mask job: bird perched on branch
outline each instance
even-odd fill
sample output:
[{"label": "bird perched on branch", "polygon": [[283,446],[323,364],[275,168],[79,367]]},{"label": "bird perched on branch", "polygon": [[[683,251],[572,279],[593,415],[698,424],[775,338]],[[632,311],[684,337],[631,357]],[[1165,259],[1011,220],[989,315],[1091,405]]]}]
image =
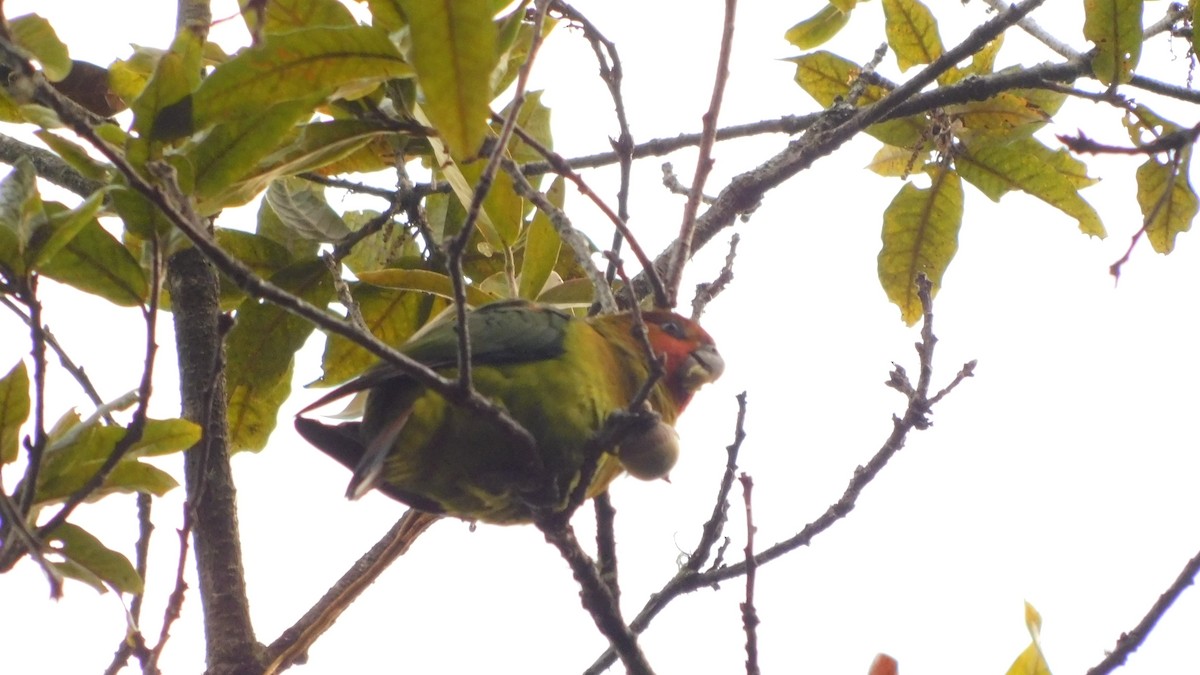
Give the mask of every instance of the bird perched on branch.
[{"label": "bird perched on branch", "polygon": [[[497,403],[534,438],[533,449],[486,417],[457,406],[394,367],[383,364],[318,400],[310,409],[351,394],[366,393],[361,421],[332,425],[298,416],[295,427],[308,441],[355,472],[347,494],[354,498],[374,488],[421,511],[501,524],[530,522],[538,509],[564,510],[586,471],[593,469],[585,496],[599,495],[622,470],[642,479],[665,478],[679,452],[673,425],[698,388],[719,378],[725,366],[710,337],[697,323],[669,311],[644,311],[645,342],[635,332],[635,319],[630,312],[581,319],[558,309],[518,300],[490,304],[468,314],[473,384],[479,393]],[[437,326],[403,346],[400,351],[449,378],[457,377],[458,338],[454,320]],[[597,435],[611,415],[627,409],[650,379],[652,367],[646,343],[662,365],[662,374],[649,390],[642,407],[656,415],[632,414],[616,447],[604,447]]]}]

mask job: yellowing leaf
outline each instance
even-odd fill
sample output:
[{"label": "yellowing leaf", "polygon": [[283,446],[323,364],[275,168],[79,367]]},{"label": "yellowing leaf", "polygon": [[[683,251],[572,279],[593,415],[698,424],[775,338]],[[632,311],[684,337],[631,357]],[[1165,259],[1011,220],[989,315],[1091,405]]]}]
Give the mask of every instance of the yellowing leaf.
[{"label": "yellowing leaf", "polygon": [[[286,311],[274,304],[248,299],[237,309],[235,325],[227,337],[229,446],[234,451],[262,449],[275,425],[278,408],[289,395],[294,354],[303,344],[314,328],[313,324]],[[325,306],[333,297],[333,282],[323,262],[319,260],[307,260],[286,268],[271,278],[273,283],[318,306]]]},{"label": "yellowing leaf", "polygon": [[930,155],[930,150],[923,150],[915,152],[910,148],[903,148],[884,144],[877,152],[866,168],[882,176],[893,177],[906,177],[913,172],[915,167],[920,167],[927,161]]},{"label": "yellowing leaf", "polygon": [[1029,101],[1011,93],[1004,92],[982,101],[975,101],[947,107],[946,112],[963,125],[957,135],[969,144],[974,143],[1003,141],[1019,136],[1028,136],[1044,125],[1050,119],[1039,107]]},{"label": "yellowing leaf", "polygon": [[[394,347],[401,345],[435,313],[445,306],[445,301],[425,294],[379,287],[363,283],[355,286],[351,291],[368,329],[379,339]],[[376,356],[355,343],[341,336],[330,334],[326,344],[322,362],[322,376],[309,386],[332,386],[342,383],[359,374],[378,360]]]},{"label": "yellowing leaf", "polygon": [[[142,580],[128,560],[123,555],[106,547],[95,537],[81,528],[69,523],[64,523],[48,534],[47,538],[55,552],[102,581],[111,584],[120,592],[137,594],[141,592],[143,586]],[[70,567],[63,567],[60,562],[55,564],[67,577],[80,578]],[[96,585],[91,580],[84,576],[81,580]],[[103,592],[103,585],[96,588]]]},{"label": "yellowing leaf", "polygon": [[178,32],[169,51],[161,55],[155,64],[152,75],[131,105],[134,116],[133,128],[144,138],[171,139],[181,137],[191,132],[190,95],[200,83],[203,44],[194,32],[186,28]]},{"label": "yellowing leaf", "polygon": [[30,411],[29,380],[24,362],[20,361],[0,380],[0,465],[13,462],[18,458],[20,430]]},{"label": "yellowing leaf", "polygon": [[839,32],[848,22],[850,14],[831,3],[822,8],[813,16],[792,26],[785,34],[785,40],[802,50],[812,49],[826,42]]},{"label": "yellowing leaf", "polygon": [[885,28],[888,44],[895,53],[899,67],[903,71],[916,64],[927,64],[941,56],[943,49],[937,27],[937,23],[929,9],[918,0],[882,0],[885,17]]},{"label": "yellowing leaf", "polygon": [[942,277],[957,249],[957,238],[963,215],[963,195],[961,182],[957,174],[945,168],[936,167],[929,172],[933,183],[927,188],[918,188],[911,183],[906,183],[886,209],[883,216],[882,247],[878,257],[878,272],[881,283],[890,300],[900,308],[903,320],[910,326],[923,315],[915,281],[922,273],[932,282],[934,294],[939,287]]},{"label": "yellowing leaf", "polygon": [[42,66],[46,78],[52,82],[57,82],[66,78],[72,68],[72,64],[67,48],[59,39],[51,24],[44,18],[35,14],[27,14],[9,20],[9,28],[16,43],[30,52]]},{"label": "yellowing leaf", "polygon": [[1173,250],[1176,234],[1188,231],[1199,208],[1197,196],[1188,179],[1187,172],[1188,160],[1181,161],[1178,170],[1172,170],[1171,165],[1162,163],[1152,157],[1137,169],[1136,178],[1138,188],[1137,199],[1145,221],[1145,234],[1156,252],[1167,254]]},{"label": "yellowing leaf", "polygon": [[[92,218],[52,258],[44,262],[39,270],[41,274],[84,291],[103,298],[117,305],[129,307],[140,305],[149,292],[149,285],[141,267],[128,250]],[[47,204],[48,210],[58,206]]]},{"label": "yellowing leaf", "polygon": [[1143,36],[1142,26],[1143,0],[1084,0],[1085,13],[1084,36],[1096,45],[1096,52],[1092,61],[1093,72],[1100,81],[1106,84],[1126,83],[1130,80],[1140,56]]},{"label": "yellowing leaf", "polygon": [[[557,262],[561,246],[561,240],[547,214],[538,209],[526,234],[519,283],[519,296],[523,298],[536,299],[545,286]],[[548,201],[561,209],[564,200],[565,184],[563,176],[556,176],[547,194]]]},{"label": "yellowing leaf", "polygon": [[492,97],[491,76],[498,63],[497,44],[498,29],[492,19],[495,13],[494,4],[489,0],[399,0],[408,22],[412,42],[410,56],[425,97],[424,109],[454,158],[460,161],[472,157],[480,148],[487,133],[487,120]]},{"label": "yellowing leaf", "polygon": [[267,2],[253,2],[254,9],[250,8],[251,0],[239,0],[242,17],[251,33],[259,35],[275,34],[297,29],[324,26],[353,26],[356,22],[349,10],[337,0],[271,0]]},{"label": "yellowing leaf", "polygon": [[1103,238],[1106,232],[1095,209],[1079,195],[1075,182],[1058,170],[1062,162],[1051,150],[1033,138],[1020,138],[1009,143],[986,145],[967,149],[955,157],[955,166],[963,179],[974,185],[995,201],[1011,189],[1018,189],[1042,200],[1076,219],[1083,233]]},{"label": "yellowing leaf", "polygon": [[[850,87],[858,78],[861,69],[857,64],[825,51],[819,51],[787,59],[796,64],[795,81],[822,106],[829,107],[849,94]],[[866,132],[885,143],[901,147],[913,147],[919,142],[926,126],[923,114],[871,125]],[[868,85],[862,89],[862,95],[855,101],[859,107],[878,101],[888,92],[883,87]]]},{"label": "yellowing leaf", "polygon": [[1031,637],[1031,643],[1017,658],[1007,672],[1007,675],[1051,675],[1048,665],[1041,650],[1040,639],[1041,618],[1039,614],[1030,603],[1025,602],[1025,621]]},{"label": "yellowing leaf", "polygon": [[[363,272],[358,275],[362,281],[382,287],[426,292],[453,300],[453,288],[450,278],[443,274],[424,270],[387,269],[368,272]],[[468,284],[466,288],[467,301],[469,305],[476,307],[501,299]]]},{"label": "yellowing leaf", "polygon": [[384,32],[369,26],[307,28],[269,36],[258,46],[249,48],[214,70],[194,94],[194,128],[200,130],[217,123],[260,114],[263,109],[287,101],[333,96],[339,92],[361,91],[364,86],[394,78],[410,77],[413,72]]}]

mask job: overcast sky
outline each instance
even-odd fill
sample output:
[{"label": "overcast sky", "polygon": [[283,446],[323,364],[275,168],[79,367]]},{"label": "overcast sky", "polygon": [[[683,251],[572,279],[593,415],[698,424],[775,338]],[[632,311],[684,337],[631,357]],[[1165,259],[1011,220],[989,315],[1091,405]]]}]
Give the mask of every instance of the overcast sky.
[{"label": "overcast sky", "polygon": [[[1046,656],[1055,673],[1082,673],[1136,623],[1197,549],[1200,455],[1196,440],[1200,267],[1192,234],[1167,258],[1140,244],[1117,286],[1107,272],[1140,225],[1132,179],[1135,161],[1088,159],[1103,182],[1083,192],[1105,220],[1109,239],[1088,239],[1070,218],[1037,201],[1013,195],[996,205],[969,187],[959,249],[936,302],[936,387],[946,383],[966,360],[979,359],[977,373],[935,409],[933,428],[910,436],[907,447],[864,493],[855,512],[807,547],[761,569],[757,589],[763,671],[864,674],[876,651],[893,654],[907,674],[1003,673],[1028,642],[1021,603],[1027,599],[1043,613]],[[764,548],[818,517],[883,441],[905,401],[883,384],[893,360],[916,372],[915,329],[904,328],[874,276],[882,211],[902,183],[863,171],[879,143],[864,136],[773,192],[745,226],[731,289],[712,304],[704,322],[728,362],[723,380],[701,392],[680,425],[685,452],[669,484],[622,479],[614,486],[624,608],[628,617],[675,572],[679,551],[690,550],[708,513],[732,434],[737,392],[749,392],[749,414],[741,467],[754,477],[757,540]],[[317,643],[303,672],[575,672],[590,664],[604,643],[582,608],[567,568],[533,527],[478,527],[446,521],[433,528]],[[271,641],[300,615],[402,513],[402,506],[375,494],[353,503],[341,498],[349,474],[291,433],[290,416],[318,394],[301,391],[289,405],[267,451],[235,458],[252,611],[260,640]],[[632,129],[637,141],[697,130],[708,99],[722,3],[652,3],[582,1],[577,4],[621,49]],[[122,636],[120,600],[71,583],[64,601],[50,602],[39,570],[27,561],[0,579],[0,638],[14,672],[99,672]],[[792,77],[783,31],[819,4],[742,3],[723,125],[815,110]],[[739,672],[743,666],[739,580],[677,600],[642,638],[643,647],[660,672]],[[586,42],[562,29],[548,42],[533,83],[553,110],[557,150],[568,156],[603,151],[616,128]],[[137,385],[141,323],[136,315],[46,284],[47,322],[110,399]],[[50,19],[75,56],[106,64],[133,43],[165,47],[170,40],[172,2],[127,2],[118,18],[102,3],[8,0],[9,17],[35,10]],[[1184,594],[1123,674],[1175,673],[1193,662],[1200,607],[1193,588]],[[658,160],[636,164],[631,227],[656,251],[675,233],[683,203],[661,187]],[[144,631],[155,636],[175,565],[181,493],[160,500]],[[198,673],[204,658],[194,589],[161,662],[166,673]],[[788,139],[777,136],[718,146],[709,193],[777,151]],[[81,508],[78,520],[127,552],[136,536],[131,497]],[[1042,140],[1081,128],[1102,141],[1126,140],[1112,108],[1071,102]],[[861,63],[882,39],[879,3],[867,3],[829,49]],[[1187,76],[1186,43],[1159,40],[1146,50],[1144,72],[1179,83]],[[167,417],[177,409],[169,322],[163,322],[156,412]],[[948,45],[985,17],[982,4],[936,3]],[[722,234],[690,266],[687,284],[714,278],[726,253]],[[1083,50],[1079,10],[1034,15],[1064,39]],[[2,370],[28,349],[20,324],[0,315]],[[1001,65],[1053,57],[1014,33],[1000,54]],[[572,194],[567,212],[605,242],[603,216]],[[84,402],[68,379],[56,375],[54,416]],[[314,380],[321,345],[314,339],[297,365],[298,383]],[[729,557],[739,555],[745,532],[739,496],[731,512]],[[213,33],[227,46],[245,42],[237,18]],[[224,213],[222,225],[252,228],[254,208]],[[613,171],[588,176],[602,194],[612,194]],[[672,157],[680,176],[691,175],[692,152]],[[1194,124],[1194,110],[1164,108],[1181,124]],[[591,528],[586,508],[576,522],[584,541]],[[233,2],[214,2],[214,15],[233,15]],[[900,79],[890,56],[881,70]]]}]

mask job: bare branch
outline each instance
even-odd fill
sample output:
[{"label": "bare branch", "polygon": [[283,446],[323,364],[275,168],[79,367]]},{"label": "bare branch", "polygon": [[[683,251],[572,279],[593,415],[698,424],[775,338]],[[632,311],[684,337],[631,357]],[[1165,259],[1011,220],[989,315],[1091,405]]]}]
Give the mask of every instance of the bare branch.
[{"label": "bare branch", "polygon": [[696,220],[704,187],[713,165],[712,151],[715,140],[717,121],[728,79],[737,4],[736,0],[726,0],[722,35],[712,93],[708,110],[703,116],[701,138],[695,172],[685,206],[679,235],[674,242],[674,257],[670,264],[667,282],[668,306],[673,307],[677,304],[678,292],[685,263],[692,255]]},{"label": "bare branch", "polygon": [[263,658],[266,665],[261,675],[273,675],[297,663],[317,639],[331,627],[344,610],[400,556],[405,554],[420,535],[441,517],[410,508],[396,524],[335,583],[310,610],[266,648]]},{"label": "bare branch", "polygon": [[1158,621],[1187,588],[1193,585],[1200,570],[1200,553],[1187,562],[1174,582],[1163,592],[1137,626],[1127,633],[1123,633],[1118,639],[1115,647],[1099,664],[1088,670],[1086,675],[1106,675],[1124,664],[1129,655],[1136,651],[1154,628]]}]

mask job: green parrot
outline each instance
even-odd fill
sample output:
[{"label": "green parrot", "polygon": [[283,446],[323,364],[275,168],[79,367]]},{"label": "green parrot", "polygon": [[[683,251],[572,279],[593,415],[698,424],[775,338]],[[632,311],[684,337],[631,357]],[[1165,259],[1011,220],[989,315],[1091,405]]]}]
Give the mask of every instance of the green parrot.
[{"label": "green parrot", "polygon": [[[361,420],[334,425],[297,416],[296,428],[305,439],[354,472],[347,495],[355,498],[374,488],[420,511],[504,525],[531,521],[537,509],[563,510],[580,479],[587,444],[611,413],[626,408],[648,380],[650,369],[644,346],[634,334],[632,313],[580,318],[560,310],[523,301],[505,301],[486,305],[468,314],[474,388],[500,405],[536,440],[536,457],[501,434],[493,423],[456,406],[393,367],[381,365],[316,401],[308,410],[355,393],[366,394]],[[645,405],[660,417],[657,424],[633,432],[600,458],[586,494],[588,498],[603,492],[622,469],[642,479],[664,478],[678,455],[678,443],[673,426],[696,390],[719,377],[725,366],[710,337],[697,323],[669,311],[642,311],[649,344],[664,362],[665,374],[651,389]],[[458,339],[453,319],[433,327],[400,348],[407,355],[451,379],[457,375]]]}]

